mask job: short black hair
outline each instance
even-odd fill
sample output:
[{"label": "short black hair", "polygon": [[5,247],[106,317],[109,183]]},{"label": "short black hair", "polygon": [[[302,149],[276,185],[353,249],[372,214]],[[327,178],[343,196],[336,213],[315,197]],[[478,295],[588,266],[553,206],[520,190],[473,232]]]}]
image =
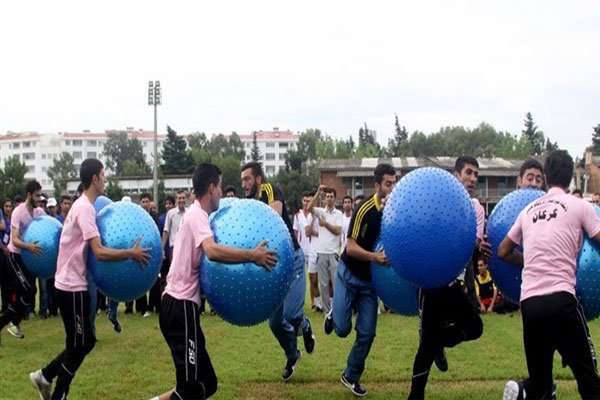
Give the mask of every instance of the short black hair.
[{"label": "short black hair", "polygon": [[305,191],[304,193],[303,191],[302,197],[312,197],[314,196],[314,192],[310,191]]},{"label": "short black hair", "polygon": [[324,193],[333,193],[335,199],[336,196],[337,198],[337,193],[335,189],[331,187],[328,187],[323,190]]},{"label": "short black hair", "polygon": [[566,150],[554,150],[547,157],[544,164],[544,169],[548,186],[557,186],[567,188],[572,180],[574,168],[574,164],[573,160]]},{"label": "short black hair", "polygon": [[479,168],[479,164],[477,160],[473,157],[472,156],[462,155],[457,158],[455,162],[454,171],[458,173],[460,173],[463,169],[465,165],[469,164]]},{"label": "short black hair", "polygon": [[24,200],[22,196],[20,195],[16,195],[14,198],[13,203],[22,203]]},{"label": "short black hair", "polygon": [[262,165],[258,162],[254,161],[250,161],[242,166],[241,171],[242,172],[249,168],[252,170],[253,177],[257,177],[260,176],[264,182],[265,179],[264,172],[263,173]]},{"label": "short black hair", "polygon": [[145,192],[143,193],[142,193],[140,197],[140,201],[147,198],[150,201],[154,200],[152,199],[152,195],[149,193]]},{"label": "short black hair", "polygon": [[524,174],[527,169],[538,169],[543,175],[543,167],[541,163],[537,160],[532,158],[523,162],[523,163],[520,168],[519,176],[522,178]]},{"label": "short black hair", "polygon": [[9,198],[5,199],[4,199],[2,203],[3,208],[5,206],[7,202],[10,202],[12,204],[13,202],[14,201]]},{"label": "short black hair", "polygon": [[354,199],[355,203],[357,201],[364,200],[365,196],[364,198],[364,195],[359,195],[361,194],[357,195],[356,195]]},{"label": "short black hair", "polygon": [[86,190],[90,187],[94,175],[99,177],[100,173],[104,167],[101,161],[91,158],[83,161],[80,168],[80,179],[83,186],[82,190]]},{"label": "short black hair", "polygon": [[346,200],[347,199],[349,199],[352,203],[353,201],[353,200],[351,196],[347,195],[345,195],[342,200],[342,202]]},{"label": "short black hair", "polygon": [[393,166],[389,164],[385,163],[378,164],[374,171],[374,179],[376,183],[381,183],[384,175],[390,175],[395,176],[396,172]]},{"label": "short black hair", "polygon": [[582,191],[580,189],[576,189],[572,191],[571,194],[574,194],[572,195],[577,194],[582,195]]},{"label": "short black hair", "polygon": [[210,184],[218,185],[222,173],[220,169],[216,165],[208,163],[201,163],[195,168],[192,180],[194,192],[197,198],[199,198],[207,193]]},{"label": "short black hair", "polygon": [[28,194],[32,194],[37,191],[42,189],[41,185],[35,180],[31,180],[27,182],[25,186],[25,193]]},{"label": "short black hair", "polygon": [[232,193],[237,194],[237,192],[234,186],[230,185],[229,185],[225,187],[224,193],[234,192]]},{"label": "short black hair", "polygon": [[172,202],[170,203],[175,204],[175,197],[171,195],[168,195],[167,197],[166,195],[165,202]]},{"label": "short black hair", "polygon": [[186,190],[182,189],[181,189],[177,191],[177,195],[182,194],[186,194]]},{"label": "short black hair", "polygon": [[61,203],[66,200],[71,201],[72,201],[72,197],[68,195],[62,195],[60,198],[60,203]]}]

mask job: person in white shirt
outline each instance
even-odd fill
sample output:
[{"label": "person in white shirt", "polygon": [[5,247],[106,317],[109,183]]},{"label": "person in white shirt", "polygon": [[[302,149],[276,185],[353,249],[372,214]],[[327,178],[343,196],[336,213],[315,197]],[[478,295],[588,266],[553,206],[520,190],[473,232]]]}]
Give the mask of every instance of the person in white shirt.
[{"label": "person in white shirt", "polygon": [[294,215],[293,229],[299,244],[303,251],[305,259],[305,267],[308,271],[309,275],[311,304],[311,309],[318,311],[322,311],[321,301],[319,291],[318,279],[316,261],[316,255],[313,243],[316,239],[316,236],[313,236],[313,216],[307,208],[314,195],[309,192],[304,192],[302,202],[302,208]]},{"label": "person in white shirt", "polygon": [[343,197],[342,206],[342,224],[341,241],[340,254],[343,252],[346,246],[346,242],[348,230],[353,212],[353,200],[351,196],[347,195]]},{"label": "person in white shirt", "polygon": [[[339,259],[338,254],[341,242],[342,224],[342,213],[335,208],[336,194],[335,189],[321,185],[314,197],[309,204],[309,209],[318,223],[318,237],[314,244],[317,255],[317,266],[319,286],[323,311],[326,315],[331,309],[331,298],[333,295],[333,281]],[[314,207],[315,200],[320,197],[323,192],[325,195],[325,208]]]},{"label": "person in white shirt", "polygon": [[168,249],[166,252],[170,264],[172,253],[172,251],[175,241],[183,216],[186,211],[186,193],[183,189],[177,192],[176,202],[176,206],[168,211],[165,218],[165,222],[162,234],[162,243],[163,249],[168,244]]}]

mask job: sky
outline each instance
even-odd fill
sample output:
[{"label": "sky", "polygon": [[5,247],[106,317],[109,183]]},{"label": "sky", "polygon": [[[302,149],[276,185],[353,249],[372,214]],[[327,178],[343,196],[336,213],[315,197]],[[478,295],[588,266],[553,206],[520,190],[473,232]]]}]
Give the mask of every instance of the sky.
[{"label": "sky", "polygon": [[163,102],[158,111],[159,130],[164,131],[167,124],[179,132],[244,133],[276,127],[298,131],[316,127],[334,137],[357,137],[359,127],[366,122],[383,144],[394,132],[394,113],[409,131],[433,132],[443,126],[458,125],[473,128],[485,120],[499,130],[520,134],[525,113],[530,111],[541,130],[573,155],[580,155],[591,142],[592,127],[600,124],[600,2],[594,1],[335,1],[132,1],[52,1],[2,2],[0,10],[0,131],[72,131],[154,127],[152,108],[147,105],[147,80],[161,80]]}]

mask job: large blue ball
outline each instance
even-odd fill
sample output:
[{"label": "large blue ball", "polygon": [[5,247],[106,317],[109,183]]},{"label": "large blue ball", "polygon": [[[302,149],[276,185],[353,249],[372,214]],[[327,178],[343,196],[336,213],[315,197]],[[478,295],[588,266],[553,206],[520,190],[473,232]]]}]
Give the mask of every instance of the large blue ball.
[{"label": "large blue ball", "polygon": [[529,204],[540,197],[544,195],[544,191],[533,189],[521,189],[510,193],[503,198],[494,208],[488,219],[487,232],[493,255],[490,261],[490,268],[494,281],[505,297],[518,304],[520,298],[521,278],[522,268],[506,262],[500,259],[497,255],[497,250],[499,245],[506,236],[522,210]]},{"label": "large blue ball", "polygon": [[141,238],[141,247],[149,249],[150,259],[147,265],[143,266],[132,260],[126,260],[114,262],[108,261],[96,261],[88,264],[98,288],[106,295],[112,299],[120,301],[129,301],[137,298],[149,290],[157,279],[162,259],[162,252],[161,239],[156,224],[149,214],[139,206],[130,202],[115,202],[103,208],[97,216],[97,223],[101,237],[102,244],[107,247],[118,249],[127,249],[132,247],[137,239]]},{"label": "large blue ball", "polygon": [[[578,258],[577,279],[576,289],[579,300],[583,307],[586,318],[590,320],[597,318],[600,314],[600,245],[594,240],[585,235],[583,245]],[[595,207],[597,213],[600,215],[600,208]]]},{"label": "large blue ball", "polygon": [[201,263],[200,271],[201,287],[213,309],[224,319],[233,324],[244,326],[257,324],[267,319],[283,301],[288,291],[293,275],[294,249],[288,229],[280,216],[270,207],[259,201],[246,199],[236,201],[216,212],[211,221],[211,227],[216,242],[228,246],[253,250],[262,240],[268,241],[268,248],[277,252],[278,262],[271,272],[253,263],[231,264],[215,262],[204,256]]},{"label": "large blue ball", "polygon": [[[418,288],[406,280],[400,277],[391,266],[385,266],[372,262],[371,269],[372,280],[377,296],[382,300],[385,305],[389,307],[395,312],[404,315],[412,316],[418,314]],[[379,240],[375,246],[378,252],[382,246]]]},{"label": "large blue ball", "polygon": [[464,188],[454,176],[440,168],[422,168],[411,172],[401,179],[390,196],[383,211],[382,230],[381,238],[387,255],[396,272],[403,278],[422,288],[432,288],[444,286],[456,278],[472,255],[476,239],[476,218],[474,209],[468,194]]},{"label": "large blue ball", "polygon": [[229,207],[240,199],[233,197],[228,198],[224,197],[226,198],[221,198],[219,204],[218,209],[212,212],[209,216],[209,221],[211,221],[218,212],[223,209]]},{"label": "large blue ball", "polygon": [[60,237],[63,225],[56,218],[49,216],[42,216],[33,219],[25,231],[23,237],[23,241],[27,243],[36,242],[42,249],[42,253],[39,257],[27,250],[22,250],[21,256],[24,263],[30,272],[39,278],[46,279],[53,277],[55,275],[59,248]]},{"label": "large blue ball", "polygon": [[103,195],[97,197],[95,201],[94,206],[97,215],[98,214],[99,214],[102,209],[107,206],[113,203],[113,201],[109,198]]}]

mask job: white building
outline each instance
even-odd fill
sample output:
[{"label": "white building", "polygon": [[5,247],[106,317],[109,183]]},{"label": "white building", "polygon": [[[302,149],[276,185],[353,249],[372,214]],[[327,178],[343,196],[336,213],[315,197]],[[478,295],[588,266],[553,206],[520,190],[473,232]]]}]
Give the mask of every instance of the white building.
[{"label": "white building", "polygon": [[[27,132],[16,133],[10,132],[4,135],[0,135],[0,167],[4,167],[5,160],[15,155],[27,166],[28,170],[24,179],[35,179],[40,182],[44,192],[52,192],[53,188],[52,181],[48,178],[47,171],[53,164],[53,159],[57,158],[63,152],[68,152],[73,156],[76,169],[79,170],[80,163],[87,158],[98,158],[105,163],[105,159],[102,154],[103,146],[107,139],[109,133],[126,132],[130,138],[136,138],[141,141],[146,160],[151,166],[153,161],[153,145],[154,135],[153,131],[135,130],[131,127],[124,130],[107,130],[102,133],[94,133],[87,131],[76,133],[69,132],[49,133]],[[165,136],[159,133],[158,142],[160,152]]]},{"label": "white building", "polygon": [[[288,130],[282,131],[276,127],[271,131],[256,131],[257,144],[261,157],[260,161],[263,165],[264,171],[267,176],[271,176],[277,174],[281,168],[285,168],[286,158],[288,150],[296,150],[300,136]],[[244,147],[246,161],[251,161],[251,154],[253,143],[253,134],[247,134],[239,135]]]}]

